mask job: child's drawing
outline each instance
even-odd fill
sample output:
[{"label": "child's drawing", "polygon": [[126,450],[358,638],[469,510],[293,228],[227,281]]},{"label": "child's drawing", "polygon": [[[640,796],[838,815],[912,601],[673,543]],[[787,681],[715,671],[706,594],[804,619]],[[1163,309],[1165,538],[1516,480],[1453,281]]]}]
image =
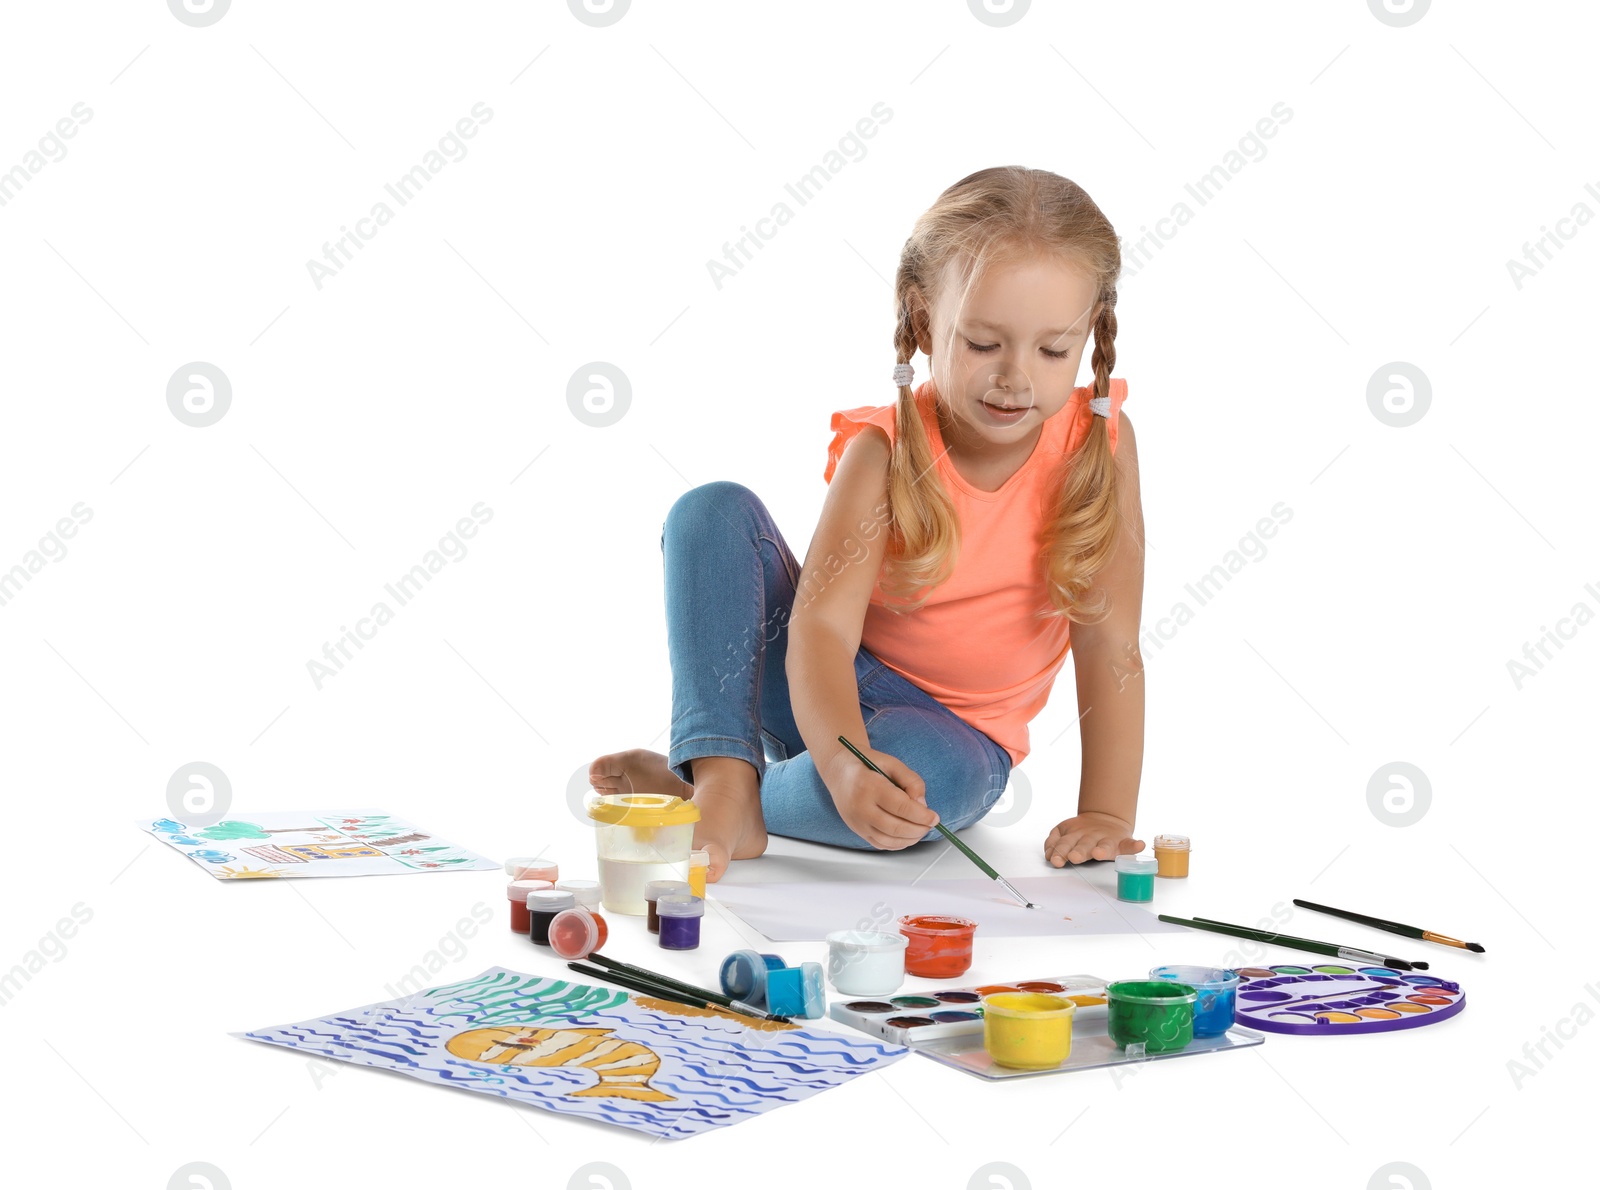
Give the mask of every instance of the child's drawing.
[{"label": "child's drawing", "polygon": [[137,825],[204,866],[217,879],[235,879],[390,874],[421,871],[498,869],[497,863],[442,840],[401,819],[369,810],[325,816],[302,812],[254,815],[252,820],[226,820],[199,829],[168,818],[142,821]]},{"label": "child's drawing", "polygon": [[594,1086],[569,1093],[574,1096],[605,1097],[654,1102],[673,1101],[675,1097],[649,1087],[649,1078],[659,1070],[660,1059],[651,1049],[638,1043],[618,1040],[611,1028],[552,1029],[523,1027],[466,1030],[451,1037],[446,1046],[450,1053],[475,1062],[516,1066],[568,1067],[594,1070],[599,1079]]},{"label": "child's drawing", "polygon": [[327,1017],[235,1035],[359,1064],[396,1070],[419,1079],[639,1130],[664,1139],[678,1139],[727,1125],[810,1096],[904,1056],[908,1050],[869,1038],[754,1020],[719,1008],[697,1009],[670,1001],[492,968],[474,978]]}]

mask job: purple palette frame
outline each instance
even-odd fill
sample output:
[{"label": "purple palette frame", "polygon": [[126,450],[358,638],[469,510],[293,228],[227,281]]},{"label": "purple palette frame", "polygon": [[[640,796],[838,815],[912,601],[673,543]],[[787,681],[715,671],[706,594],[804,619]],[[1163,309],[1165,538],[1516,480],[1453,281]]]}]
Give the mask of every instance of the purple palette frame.
[{"label": "purple palette frame", "polygon": [[[1459,1014],[1467,999],[1459,984],[1418,973],[1406,973],[1384,967],[1355,967],[1349,975],[1304,969],[1303,965],[1283,964],[1266,968],[1274,972],[1272,977],[1258,977],[1241,982],[1236,995],[1236,1023],[1260,1030],[1291,1035],[1326,1036],[1390,1032],[1435,1024]],[[1354,1022],[1302,1022],[1274,1020],[1269,1014],[1287,1010],[1300,1015],[1316,1011],[1346,1011],[1362,1007],[1380,1007],[1403,994],[1430,992],[1455,998],[1453,1003],[1395,1019]],[[1306,985],[1320,984],[1333,985],[1360,982],[1362,988],[1343,991],[1332,985],[1325,996],[1308,989]],[[1290,992],[1288,1000],[1250,1001],[1251,993]]]}]

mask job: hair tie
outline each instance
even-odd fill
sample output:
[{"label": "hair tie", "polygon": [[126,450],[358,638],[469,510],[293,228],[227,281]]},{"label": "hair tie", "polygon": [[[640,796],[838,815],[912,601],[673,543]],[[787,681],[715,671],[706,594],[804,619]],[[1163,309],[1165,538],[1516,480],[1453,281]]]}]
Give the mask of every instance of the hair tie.
[{"label": "hair tie", "polygon": [[1089,400],[1088,404],[1092,414],[1102,417],[1109,418],[1111,411],[1111,401],[1109,397],[1094,397]]},{"label": "hair tie", "polygon": [[893,381],[898,386],[910,386],[914,376],[914,369],[912,363],[901,363],[896,365],[893,372]]}]

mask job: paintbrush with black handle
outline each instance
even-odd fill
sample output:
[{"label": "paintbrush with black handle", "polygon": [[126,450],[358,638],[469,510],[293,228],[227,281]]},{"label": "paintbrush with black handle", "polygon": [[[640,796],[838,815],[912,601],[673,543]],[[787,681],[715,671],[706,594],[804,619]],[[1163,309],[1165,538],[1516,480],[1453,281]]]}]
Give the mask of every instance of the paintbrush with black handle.
[{"label": "paintbrush with black handle", "polygon": [[1296,898],[1292,902],[1296,906],[1366,925],[1395,934],[1461,949],[1476,953],[1485,953],[1485,948],[1476,942],[1466,942],[1444,935],[1401,923],[1322,905]]}]

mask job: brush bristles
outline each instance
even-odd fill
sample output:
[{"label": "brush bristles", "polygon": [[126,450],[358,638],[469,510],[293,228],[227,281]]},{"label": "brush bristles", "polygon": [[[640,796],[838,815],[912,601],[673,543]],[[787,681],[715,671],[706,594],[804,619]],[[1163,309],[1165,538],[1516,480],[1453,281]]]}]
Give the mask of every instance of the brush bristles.
[{"label": "brush bristles", "polygon": [[1482,945],[1475,943],[1467,943],[1465,948],[1474,953],[1485,953],[1485,949]]}]

